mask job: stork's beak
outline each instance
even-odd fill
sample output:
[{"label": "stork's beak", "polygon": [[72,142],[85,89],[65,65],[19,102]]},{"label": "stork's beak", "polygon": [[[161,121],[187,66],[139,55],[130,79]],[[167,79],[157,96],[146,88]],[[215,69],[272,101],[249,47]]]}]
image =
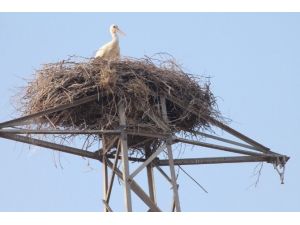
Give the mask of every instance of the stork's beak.
[{"label": "stork's beak", "polygon": [[124,36],[126,36],[126,35],[123,31],[118,28],[117,29],[118,33],[119,33]]}]

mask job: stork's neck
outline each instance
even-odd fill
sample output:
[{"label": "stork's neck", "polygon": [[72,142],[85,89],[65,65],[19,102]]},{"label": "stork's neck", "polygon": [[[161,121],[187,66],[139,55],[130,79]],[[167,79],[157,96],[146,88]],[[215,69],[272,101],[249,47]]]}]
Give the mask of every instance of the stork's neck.
[{"label": "stork's neck", "polygon": [[112,37],[112,41],[114,42],[118,42],[119,40],[119,38],[117,34],[115,33],[111,33]]}]

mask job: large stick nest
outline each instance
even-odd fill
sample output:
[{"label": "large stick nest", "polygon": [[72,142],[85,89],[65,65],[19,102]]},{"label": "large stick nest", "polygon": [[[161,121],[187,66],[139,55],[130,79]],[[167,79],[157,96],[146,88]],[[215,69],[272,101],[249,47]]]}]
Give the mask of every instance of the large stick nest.
[{"label": "large stick nest", "polygon": [[[41,117],[34,121],[39,128],[51,128],[84,130],[89,129],[116,129],[120,127],[119,123],[118,104],[123,101],[126,113],[127,127],[131,129],[155,132],[165,132],[163,124],[162,109],[160,105],[160,96],[166,96],[166,106],[169,123],[167,125],[170,132],[192,132],[196,130],[210,128],[206,118],[218,116],[214,96],[210,90],[209,83],[206,79],[186,73],[172,60],[156,60],[148,58],[142,59],[126,59],[118,61],[106,61],[99,59],[87,59],[79,61],[71,59],[55,63],[47,64],[37,71],[33,80],[29,82],[26,88],[21,107],[23,114],[28,115],[77,100],[87,96],[98,94],[98,100]],[[154,139],[130,137],[129,142],[130,147],[140,147],[146,143],[156,145],[161,142]],[[187,104],[198,112],[200,116],[195,116],[169,99],[176,99]]]}]

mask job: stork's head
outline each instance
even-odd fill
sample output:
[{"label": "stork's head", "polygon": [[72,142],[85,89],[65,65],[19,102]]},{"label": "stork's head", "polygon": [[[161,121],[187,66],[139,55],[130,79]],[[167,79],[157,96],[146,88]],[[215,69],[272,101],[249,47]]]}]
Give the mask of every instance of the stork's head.
[{"label": "stork's head", "polygon": [[110,33],[113,35],[119,33],[123,35],[125,35],[125,33],[120,30],[118,26],[119,25],[113,24],[110,26]]}]

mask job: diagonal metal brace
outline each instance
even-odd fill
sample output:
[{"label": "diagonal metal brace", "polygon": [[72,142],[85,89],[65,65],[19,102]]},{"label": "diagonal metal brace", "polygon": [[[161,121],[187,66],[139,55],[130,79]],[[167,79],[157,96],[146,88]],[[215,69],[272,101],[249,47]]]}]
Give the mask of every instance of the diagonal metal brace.
[{"label": "diagonal metal brace", "polygon": [[166,144],[164,144],[153,153],[152,154],[152,155],[148,157],[150,158],[146,158],[148,159],[134,171],[132,172],[128,178],[129,181],[133,179],[133,177],[134,177],[140,172],[150,163],[166,148]]},{"label": "diagonal metal brace", "polygon": [[55,107],[45,110],[29,115],[25,116],[15,119],[0,123],[0,128],[6,127],[17,126],[22,125],[29,120],[31,120],[38,117],[48,115],[48,114],[64,110],[70,108],[90,102],[97,100],[99,96],[97,94],[95,95],[89,96],[72,102]]},{"label": "diagonal metal brace", "polygon": [[10,134],[0,134],[0,137],[7,139],[16,141],[20,142],[34,145],[59,151],[61,152],[68,153],[75,155],[93,159],[99,160],[99,156],[93,152],[91,152],[76,148],[58,144],[45,141],[29,137],[25,136]]}]

